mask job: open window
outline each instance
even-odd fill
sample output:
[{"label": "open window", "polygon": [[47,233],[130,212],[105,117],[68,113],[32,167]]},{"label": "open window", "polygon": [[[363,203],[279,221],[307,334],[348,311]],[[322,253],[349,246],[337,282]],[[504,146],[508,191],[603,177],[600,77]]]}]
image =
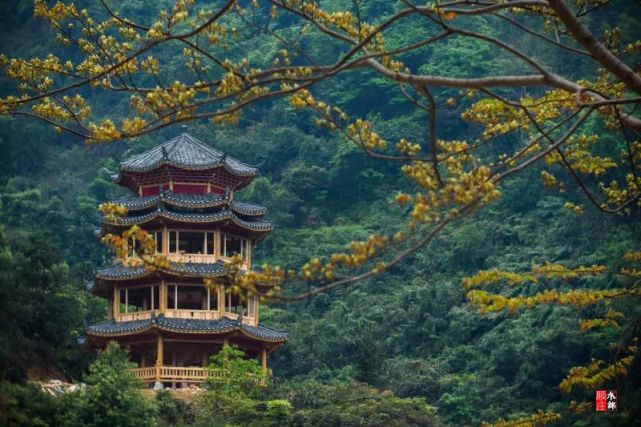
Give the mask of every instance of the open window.
[{"label": "open window", "polygon": [[217,300],[217,291],[210,289],[203,285],[169,284],[167,291],[167,308],[181,310],[211,310],[215,311],[218,309]]},{"label": "open window", "polygon": [[211,255],[212,255],[216,252],[214,252],[215,248],[215,234],[212,232],[207,232],[206,234],[205,232],[206,244],[205,242],[206,250],[206,254]]},{"label": "open window", "polygon": [[178,234],[178,251],[191,254],[202,254],[204,251],[205,242],[204,241],[205,237],[205,233],[199,231],[195,232],[189,231],[179,231]]},{"label": "open window", "polygon": [[156,253],[160,253],[159,254],[163,252],[163,234],[162,230],[158,230],[160,231],[154,231],[153,234],[155,242],[156,249]]},{"label": "open window", "polygon": [[209,310],[213,310],[217,311],[218,309],[218,289],[209,289]]},{"label": "open window", "polygon": [[249,240],[229,234],[223,233],[222,236],[222,240],[221,255],[225,257],[232,257],[238,254],[240,254],[243,260],[247,261],[248,256],[248,252]]},{"label": "open window", "polygon": [[173,231],[169,231],[169,252],[172,253],[177,253],[178,251],[178,233],[179,232],[171,230]]},{"label": "open window", "polygon": [[238,295],[233,295],[229,293],[225,295],[225,312],[238,315],[242,313],[243,316],[247,316],[248,314],[246,306]]},{"label": "open window", "polygon": [[[128,257],[133,257],[138,255],[142,249],[140,242],[134,237],[130,237],[127,242],[127,253]],[[161,229],[157,231],[150,231],[149,234],[153,237],[155,244],[155,253],[163,253],[163,233]]]},{"label": "open window", "polygon": [[215,236],[213,232],[193,231],[187,231],[169,230],[169,244],[168,248],[170,253],[201,254],[206,254],[213,255],[215,248]]},{"label": "open window", "polygon": [[120,288],[120,309],[121,313],[126,313],[155,310],[158,310],[160,301],[158,285],[148,286],[129,288]]},{"label": "open window", "polygon": [[130,237],[127,241],[127,255],[128,257],[132,257],[137,256],[137,255],[140,250],[140,244],[135,237]]},{"label": "open window", "polygon": [[207,294],[205,286],[178,286],[177,301],[176,309],[191,310],[207,310]]}]

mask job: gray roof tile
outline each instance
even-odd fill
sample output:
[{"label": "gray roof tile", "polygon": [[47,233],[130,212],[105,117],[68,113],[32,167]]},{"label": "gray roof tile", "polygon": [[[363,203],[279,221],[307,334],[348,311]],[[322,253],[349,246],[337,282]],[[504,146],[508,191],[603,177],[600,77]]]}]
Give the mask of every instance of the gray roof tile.
[{"label": "gray roof tile", "polygon": [[157,210],[143,215],[134,216],[130,216],[122,218],[104,218],[104,223],[107,224],[121,226],[130,226],[136,224],[141,225],[159,218],[164,218],[172,220],[190,223],[213,223],[227,220],[231,220],[235,224],[243,228],[254,231],[263,232],[271,231],[274,225],[270,222],[261,220],[246,220],[239,217],[230,210],[225,210],[214,213],[191,213],[176,212],[164,209],[160,205]]},{"label": "gray roof tile", "polygon": [[163,330],[178,332],[201,332],[222,333],[234,331],[240,331],[251,337],[271,341],[277,341],[281,342],[287,340],[288,336],[287,332],[260,325],[256,326],[252,326],[246,325],[241,322],[224,317],[220,319],[213,320],[191,319],[167,318],[163,314],[149,319],[124,322],[117,322],[112,319],[93,325],[88,328],[88,334],[103,336],[130,334],[146,330],[153,327]]},{"label": "gray roof tile", "polygon": [[231,173],[242,176],[254,176],[258,174],[257,169],[204,144],[187,133],[182,134],[152,149],[131,158],[120,163],[120,171],[143,172],[151,170],[165,164],[171,165],[185,169],[200,170],[221,166]]},{"label": "gray roof tile", "polygon": [[[216,263],[172,263],[171,272],[175,274],[181,274],[197,276],[211,276],[224,275],[226,271],[224,263],[220,261]],[[118,264],[105,268],[96,271],[96,278],[99,279],[113,280],[134,279],[146,276],[154,271],[145,268],[144,266],[135,267],[131,267],[118,263]]]},{"label": "gray roof tile", "polygon": [[122,204],[130,210],[135,210],[146,209],[155,206],[160,202],[170,205],[188,208],[206,208],[226,205],[236,212],[244,215],[257,216],[266,214],[266,208],[258,205],[233,200],[229,200],[226,196],[210,193],[211,194],[194,195],[164,191],[160,195],[143,197],[133,196],[114,201],[115,203]]}]

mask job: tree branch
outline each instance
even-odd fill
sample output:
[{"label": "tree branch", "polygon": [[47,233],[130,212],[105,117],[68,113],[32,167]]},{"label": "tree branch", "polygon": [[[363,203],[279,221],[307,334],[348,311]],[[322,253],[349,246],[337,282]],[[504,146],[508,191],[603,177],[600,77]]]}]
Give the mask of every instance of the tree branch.
[{"label": "tree branch", "polygon": [[641,77],[638,75],[600,42],[581,22],[568,7],[564,0],[548,0],[549,3],[568,30],[581,45],[603,66],[609,71],[620,79],[629,88],[641,96]]}]

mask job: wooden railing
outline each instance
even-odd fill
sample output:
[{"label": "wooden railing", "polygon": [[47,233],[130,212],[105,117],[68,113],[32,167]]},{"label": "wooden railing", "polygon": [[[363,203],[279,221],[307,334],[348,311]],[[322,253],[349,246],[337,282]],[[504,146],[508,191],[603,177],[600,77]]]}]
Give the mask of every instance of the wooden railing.
[{"label": "wooden railing", "polygon": [[155,367],[148,367],[131,369],[130,372],[136,377],[146,382],[155,381],[158,373],[161,381],[192,382],[204,382],[208,377],[208,369],[200,367],[178,367],[164,366],[159,368]]},{"label": "wooden railing", "polygon": [[[193,319],[210,320],[220,319],[222,317],[217,310],[197,310],[175,309],[166,309],[164,316],[168,318]],[[150,319],[153,313],[160,315],[160,310],[155,310],[153,311],[144,311],[124,313],[120,313],[114,316],[117,322],[121,322]],[[247,325],[256,326],[257,324],[255,317],[247,316],[243,316],[243,323]],[[238,320],[238,313],[226,312],[222,316],[234,320]]]},{"label": "wooden railing", "polygon": [[208,371],[206,368],[194,367],[161,367],[160,375],[162,380],[171,380],[187,382],[202,382],[206,380],[208,376]]},{"label": "wooden railing", "polygon": [[[164,315],[168,318],[196,319],[213,320],[221,318],[217,310],[196,310],[174,309],[167,309]],[[120,313],[115,316],[116,321],[121,322],[151,319],[153,311],[157,315],[161,314],[159,310],[152,311],[144,311],[124,313]],[[234,317],[230,315],[227,317]],[[237,314],[235,318],[237,318]]]},{"label": "wooden railing", "polygon": [[207,254],[169,253],[166,257],[171,261],[186,263],[216,263],[217,259],[215,255],[211,254]]},{"label": "wooden railing", "polygon": [[143,368],[139,368],[131,369],[130,372],[132,372],[134,376],[144,381],[153,380],[155,380],[156,374],[156,367],[145,367]]},{"label": "wooden railing", "polygon": [[165,313],[165,317],[172,318],[202,319],[211,320],[220,318],[217,310],[209,310],[211,311],[203,310],[194,310],[172,309],[167,309]]},{"label": "wooden railing", "polygon": [[[120,313],[115,316],[116,321],[122,322],[126,321],[143,320],[150,319],[153,311],[144,311],[124,313]],[[159,310],[155,310],[157,315]]]},{"label": "wooden railing", "polygon": [[[217,256],[212,254],[201,254],[179,253],[167,253],[167,259],[171,261],[177,262],[188,263],[215,263],[219,260],[226,262],[231,262],[232,258],[221,255]],[[248,269],[250,265],[247,260],[243,260],[241,265],[241,269]]]},{"label": "wooden railing", "polygon": [[[156,380],[157,373],[159,373],[161,382],[205,382],[209,377],[224,383],[230,376],[224,371],[215,371],[200,367],[180,367],[164,366],[159,368],[155,367],[134,368],[129,371],[144,382],[152,382]],[[253,377],[249,378],[261,386],[267,385],[263,378]]]},{"label": "wooden railing", "polygon": [[[169,253],[164,256],[170,261],[184,263],[204,263],[211,264],[215,263],[219,260],[226,262],[231,262],[232,258],[220,255],[218,256],[211,254],[200,254],[178,253]],[[123,261],[137,262],[141,261],[137,255],[135,256],[123,258]],[[241,269],[245,270],[249,268],[251,263],[244,259],[241,265]]]}]

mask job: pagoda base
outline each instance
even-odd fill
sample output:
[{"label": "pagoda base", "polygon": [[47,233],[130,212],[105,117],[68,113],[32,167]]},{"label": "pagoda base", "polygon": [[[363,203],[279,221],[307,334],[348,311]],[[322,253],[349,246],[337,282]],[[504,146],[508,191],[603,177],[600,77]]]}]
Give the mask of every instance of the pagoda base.
[{"label": "pagoda base", "polygon": [[[128,351],[130,360],[135,363],[136,368],[131,369],[132,374],[151,388],[159,387],[184,388],[190,385],[204,383],[209,380],[224,382],[228,381],[223,372],[213,373],[208,367],[211,357],[219,353],[226,344],[234,346],[243,351],[247,359],[258,359],[264,378],[268,376],[267,359],[269,353],[279,348],[287,338],[283,332],[264,327],[250,327],[260,332],[257,337],[245,333],[243,328],[251,328],[241,323],[223,320],[225,328],[216,329],[212,326],[219,326],[220,320],[190,320],[184,324],[184,330],[163,330],[183,320],[158,316],[147,325],[145,320],[138,321],[118,322],[111,320],[104,322],[94,329],[119,334],[100,336],[90,329],[89,345],[99,348],[106,348],[110,341],[115,340]],[[257,378],[260,386],[265,381]]]}]

